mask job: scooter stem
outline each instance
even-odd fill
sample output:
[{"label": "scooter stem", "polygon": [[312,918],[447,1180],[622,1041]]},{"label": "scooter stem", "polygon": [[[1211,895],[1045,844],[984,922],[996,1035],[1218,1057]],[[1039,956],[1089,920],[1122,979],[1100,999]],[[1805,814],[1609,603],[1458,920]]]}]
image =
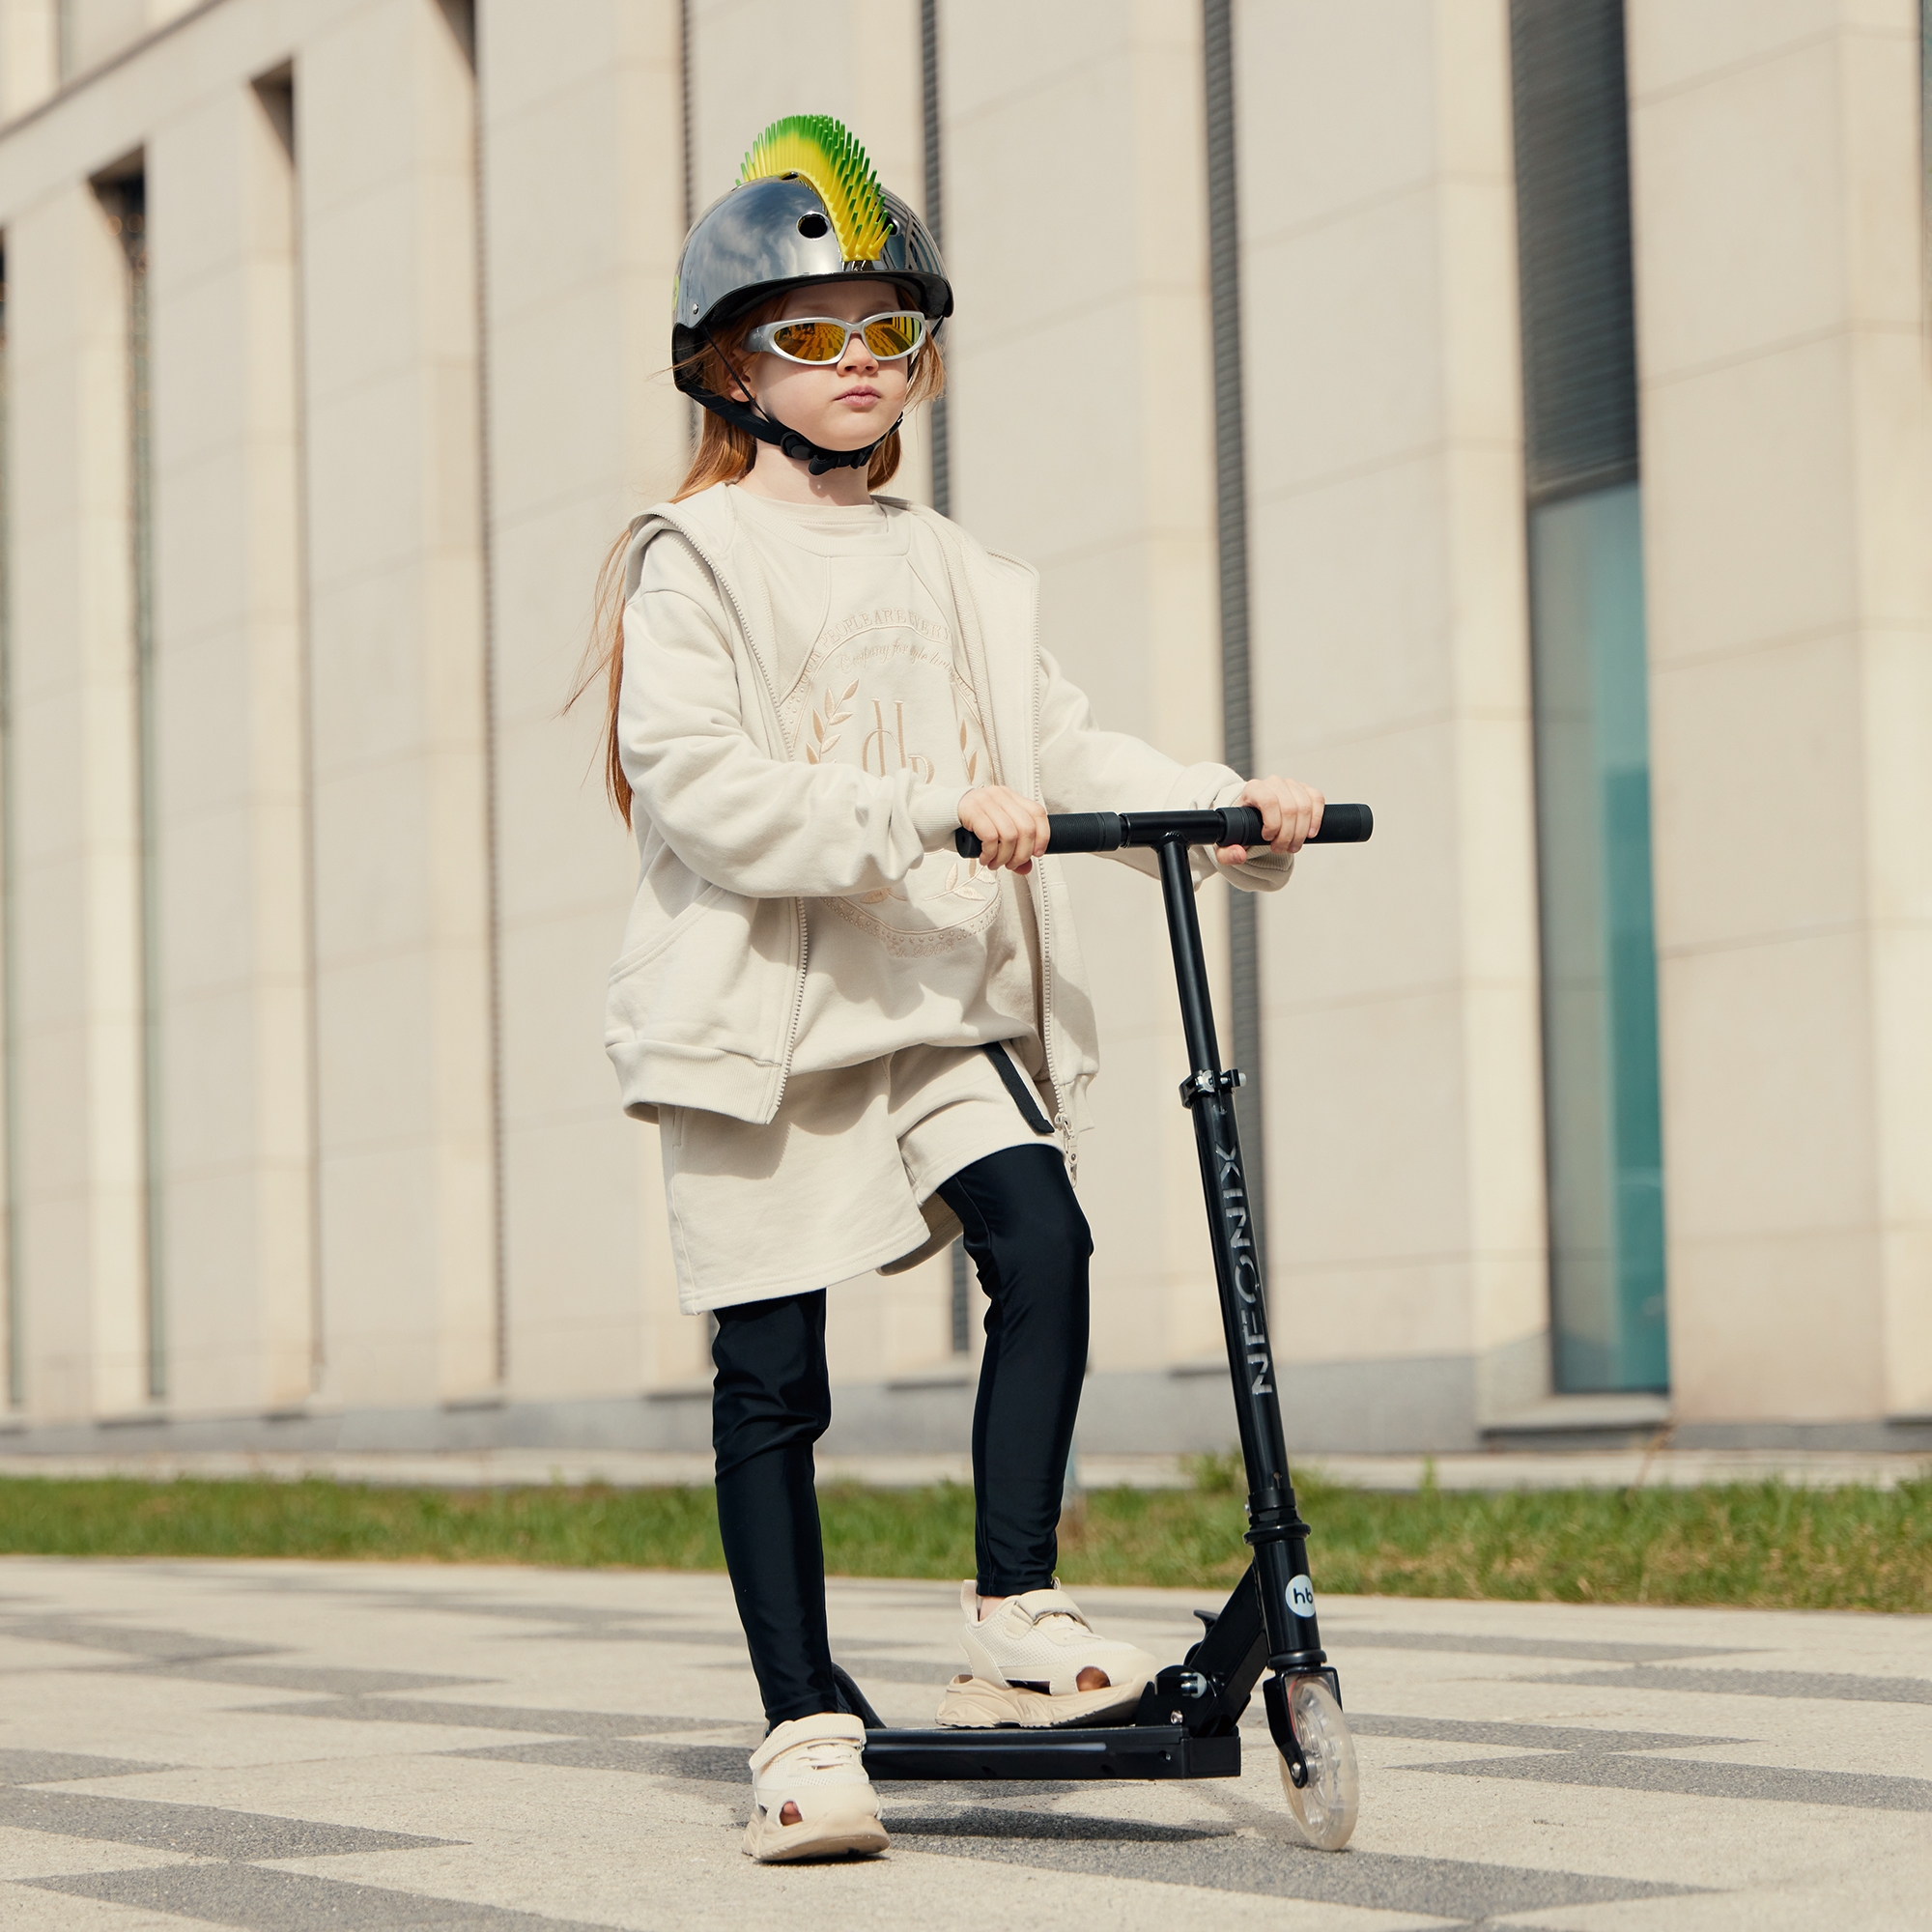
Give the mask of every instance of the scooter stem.
[{"label": "scooter stem", "polygon": [[1289,1472],[1274,1362],[1268,1334],[1266,1297],[1242,1163],[1233,1093],[1242,1076],[1220,1065],[1186,838],[1178,834],[1160,838],[1156,849],[1190,1069],[1180,1095],[1192,1113],[1248,1490],[1246,1540],[1254,1549],[1250,1577],[1259,1595],[1269,1668],[1278,1672],[1311,1671],[1323,1663],[1306,1552],[1307,1524],[1299,1519]]}]

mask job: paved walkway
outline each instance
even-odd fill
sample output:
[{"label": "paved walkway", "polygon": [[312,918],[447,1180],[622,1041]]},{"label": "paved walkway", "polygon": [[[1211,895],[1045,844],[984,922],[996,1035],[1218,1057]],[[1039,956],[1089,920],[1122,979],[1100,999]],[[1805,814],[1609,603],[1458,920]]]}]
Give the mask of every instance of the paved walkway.
[{"label": "paved walkway", "polygon": [[[1364,1798],[1355,1844],[1340,1856],[1307,1850],[1288,1819],[1264,1728],[1248,1729],[1242,1778],[1184,1785],[887,1786],[892,1854],[869,1864],[760,1870],[738,1855],[755,1696],[723,1577],[412,1565],[90,1562],[0,1558],[0,1926],[12,1932],[115,1932],[199,1922],[253,1927],[751,1928],[1210,1927],[1362,1932],[1475,1923],[1583,1932],[1924,1928],[1932,1878],[1932,1619],[1328,1599],[1322,1612],[1361,1750]],[[833,1586],[834,1643],[891,1721],[923,1721],[952,1663],[953,1590],[943,1584],[856,1580]],[[1108,1626],[1167,1654],[1188,1639],[1196,1593],[1094,1589],[1080,1594]]]},{"label": "paved walkway", "polygon": [[[273,1478],[449,1487],[605,1483],[621,1488],[711,1484],[712,1454],[660,1451],[507,1448],[461,1451],[157,1452],[109,1456],[82,1454],[0,1454],[0,1477]],[[1412,1492],[1432,1478],[1444,1490],[1667,1487],[1776,1480],[1803,1487],[1853,1485],[1888,1488],[1932,1474],[1932,1457],[1921,1453],[1764,1450],[1680,1450],[1667,1448],[1573,1451],[1495,1451],[1439,1456],[1334,1454],[1294,1459],[1296,1477],[1318,1472],[1332,1481],[1377,1491]],[[900,1487],[973,1480],[968,1454],[838,1455],[818,1454],[819,1481]],[[1077,1479],[1087,1489],[1189,1487],[1192,1458],[1170,1454],[1080,1455]]]}]

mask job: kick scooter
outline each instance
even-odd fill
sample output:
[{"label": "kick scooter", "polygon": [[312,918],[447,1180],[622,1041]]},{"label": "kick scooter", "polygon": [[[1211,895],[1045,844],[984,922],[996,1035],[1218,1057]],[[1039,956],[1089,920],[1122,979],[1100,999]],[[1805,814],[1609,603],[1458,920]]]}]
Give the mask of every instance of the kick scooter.
[{"label": "kick scooter", "polygon": [[[1302,1521],[1290,1480],[1264,1286],[1255,1247],[1233,1099],[1242,1074],[1220,1065],[1187,848],[1264,843],[1261,811],[1238,807],[1207,810],[1051,815],[1051,854],[1151,847],[1157,856],[1190,1067],[1179,1094],[1193,1117],[1247,1486],[1249,1567],[1219,1613],[1196,1612],[1206,1629],[1180,1663],[1161,1668],[1128,1723],[1107,1728],[895,1729],[885,1725],[847,1672],[834,1670],[847,1707],[866,1726],[865,1765],[871,1779],[1137,1779],[1237,1776],[1240,1770],[1239,1719],[1259,1680],[1287,1801],[1306,1835],[1319,1849],[1339,1850],[1353,1833],[1359,1798],[1356,1760],[1335,1673],[1321,1645]],[[1327,805],[1316,843],[1360,842],[1370,838],[1374,821],[1368,806]],[[979,839],[961,828],[954,839],[962,857],[978,856]]]}]

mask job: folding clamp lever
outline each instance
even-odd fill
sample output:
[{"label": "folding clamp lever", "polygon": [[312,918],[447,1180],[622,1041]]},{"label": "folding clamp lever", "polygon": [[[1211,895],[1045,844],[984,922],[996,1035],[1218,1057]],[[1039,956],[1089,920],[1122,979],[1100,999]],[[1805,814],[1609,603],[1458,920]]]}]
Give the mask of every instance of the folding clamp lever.
[{"label": "folding clamp lever", "polygon": [[1180,1083],[1179,1094],[1182,1105],[1191,1108],[1201,1099],[1210,1097],[1217,1092],[1226,1092],[1245,1086],[1247,1078],[1243,1072],[1232,1068],[1217,1072],[1199,1068]]}]

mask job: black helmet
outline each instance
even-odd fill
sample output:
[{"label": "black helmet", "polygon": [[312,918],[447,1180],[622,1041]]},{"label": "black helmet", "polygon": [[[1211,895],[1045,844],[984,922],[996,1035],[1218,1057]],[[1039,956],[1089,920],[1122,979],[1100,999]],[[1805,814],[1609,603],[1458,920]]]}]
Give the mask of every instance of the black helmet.
[{"label": "black helmet", "polygon": [[684,242],[674,289],[672,346],[678,386],[716,414],[809,462],[812,472],[865,464],[883,438],[858,451],[826,450],[751,407],[718,396],[703,385],[694,359],[716,330],[776,294],[796,287],[876,274],[912,291],[934,329],[952,312],[952,293],[936,244],[923,222],[901,199],[881,186],[861,146],[841,123],[827,115],[783,118],[763,130],[745,158],[738,184],[700,216]]}]

